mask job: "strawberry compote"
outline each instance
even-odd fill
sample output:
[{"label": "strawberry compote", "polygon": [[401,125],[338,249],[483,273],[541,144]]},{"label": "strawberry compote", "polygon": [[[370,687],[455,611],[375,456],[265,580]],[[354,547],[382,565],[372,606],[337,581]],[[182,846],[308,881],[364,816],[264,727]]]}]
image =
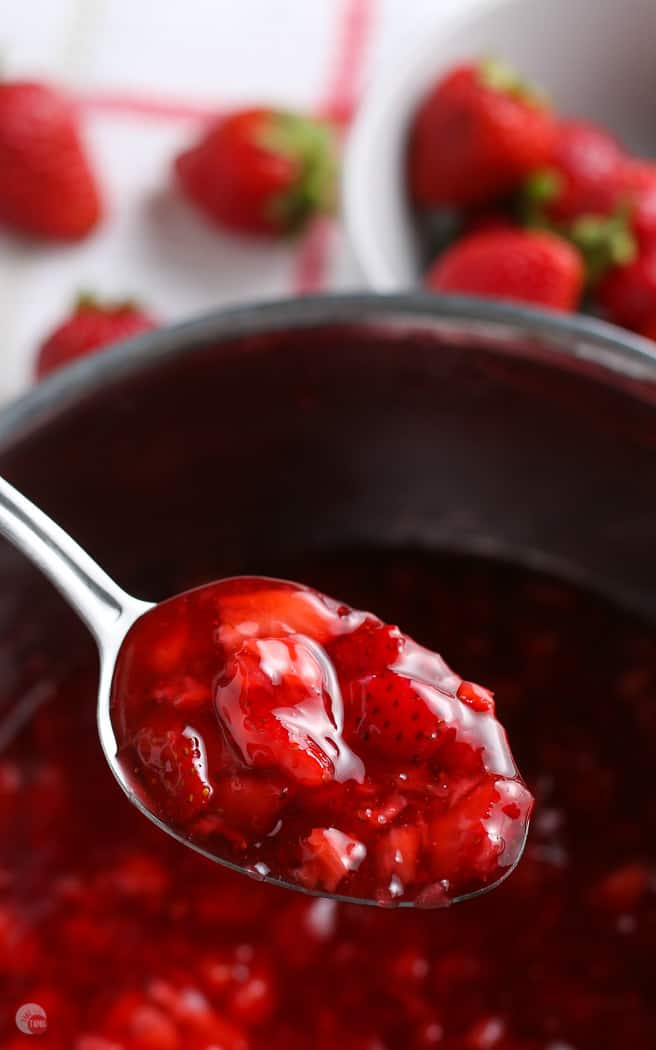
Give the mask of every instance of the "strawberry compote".
[{"label": "strawberry compote", "polygon": [[[656,753],[656,630],[608,602],[552,578],[482,561],[405,553],[357,553],[269,566],[280,574],[299,577],[391,619],[400,618],[421,644],[442,646],[457,667],[495,688],[500,716],[509,730],[536,801],[525,855],[510,879],[492,892],[452,908],[430,911],[365,908],[278,890],[208,861],[152,826],[125,798],[103,761],[95,731],[96,664],[93,643],[71,614],[26,591],[29,616],[17,618],[0,594],[0,710],[11,710],[12,721],[0,719],[0,1048],[6,1050],[414,1050],[655,1050],[656,1021],[653,981],[656,950],[656,805],[652,788]],[[18,1030],[15,1012],[32,1002],[47,1015],[47,1033],[31,1036]],[[178,578],[154,580],[151,587],[177,588]],[[33,647],[36,622],[44,624],[42,642]]]},{"label": "strawberry compote", "polygon": [[122,768],[135,791],[153,813],[194,844],[249,871],[308,890],[387,904],[414,903],[436,907],[495,884],[513,869],[523,849],[533,799],[517,771],[489,691],[454,674],[442,658],[369,613],[360,612],[302,585],[279,580],[240,577],[200,587],[159,605],[133,626],[119,655],[112,690],[112,712]]}]

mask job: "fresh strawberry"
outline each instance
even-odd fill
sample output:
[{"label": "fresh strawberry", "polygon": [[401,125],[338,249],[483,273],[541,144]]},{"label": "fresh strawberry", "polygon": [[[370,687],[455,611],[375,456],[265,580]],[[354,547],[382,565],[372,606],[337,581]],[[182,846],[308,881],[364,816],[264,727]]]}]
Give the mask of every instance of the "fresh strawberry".
[{"label": "fresh strawberry", "polygon": [[524,187],[524,201],[531,218],[540,217],[550,223],[572,222],[584,215],[608,216],[615,210],[623,195],[624,154],[618,142],[605,130],[590,123],[575,121],[564,121],[559,124],[552,154],[548,165],[532,173]]},{"label": "fresh strawberry", "polygon": [[38,353],[35,368],[36,377],[41,378],[60,367],[109,345],[150,330],[157,326],[156,321],[138,306],[129,301],[114,303],[104,303],[86,295],[79,298],[71,315],[56,328],[42,345]]},{"label": "fresh strawberry", "polygon": [[333,132],[324,123],[283,110],[255,108],[229,114],[211,126],[197,144],[177,157],[175,167],[180,184],[191,201],[217,225],[233,231],[255,234],[282,235],[300,230],[315,213],[331,210],[335,199],[336,162]]},{"label": "fresh strawberry", "polygon": [[636,261],[638,254],[656,241],[656,164],[625,156],[615,139],[602,129],[586,123],[564,122],[560,129],[559,144],[551,167],[535,173],[524,186],[522,208],[527,225],[551,228],[565,236],[580,250],[584,258],[588,283],[593,287],[615,267],[625,267]]},{"label": "fresh strawberry", "polygon": [[26,81],[0,82],[0,223],[26,234],[58,240],[76,240],[88,234],[100,220],[102,209],[99,191],[84,148],[72,104],[63,94],[44,84]]},{"label": "fresh strawberry", "polygon": [[167,708],[161,708],[151,714],[147,722],[135,733],[133,746],[142,771],[144,787],[161,804],[169,818],[181,822],[188,821],[201,812],[211,798],[213,792],[208,778],[206,757],[201,736]]},{"label": "fresh strawberry", "polygon": [[656,342],[656,311],[641,328],[640,332],[643,336]]},{"label": "fresh strawberry", "polygon": [[584,280],[583,261],[578,251],[563,239],[549,232],[513,230],[485,232],[468,236],[457,242],[437,259],[426,275],[426,284],[432,291],[455,292],[488,297],[529,302],[562,311],[570,311],[576,308],[582,292]]},{"label": "fresh strawberry", "polygon": [[325,705],[331,700],[324,670],[316,653],[300,641],[287,639],[249,639],[230,660],[216,687],[215,706],[220,722],[242,760],[254,768],[280,769],[302,784],[317,786],[334,780],[336,770],[333,758],[340,752],[335,737],[335,718]]},{"label": "fresh strawberry", "polygon": [[652,322],[656,314],[656,242],[650,247],[646,248],[634,262],[626,266],[616,267],[607,274],[597,289],[597,298],[610,320],[617,324],[639,331],[644,331]]},{"label": "fresh strawberry", "polygon": [[622,192],[629,209],[630,223],[639,245],[643,249],[656,242],[656,164],[639,160],[630,160],[625,164],[622,176]]},{"label": "fresh strawberry", "polygon": [[409,147],[408,170],[411,196],[419,207],[460,206],[470,207],[484,205],[513,192],[530,173],[546,164],[553,151],[557,125],[550,111],[530,87],[522,83],[512,69],[496,62],[485,62],[479,65],[461,65],[437,83],[419,108],[412,127]]}]

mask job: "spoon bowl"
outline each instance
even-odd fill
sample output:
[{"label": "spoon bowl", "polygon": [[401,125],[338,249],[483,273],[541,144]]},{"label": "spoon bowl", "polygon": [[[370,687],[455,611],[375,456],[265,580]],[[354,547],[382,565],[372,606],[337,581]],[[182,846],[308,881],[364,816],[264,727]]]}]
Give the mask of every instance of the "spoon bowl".
[{"label": "spoon bowl", "polygon": [[[44,572],[88,626],[97,642],[100,658],[97,722],[102,749],[112,772],[127,797],[154,825],[204,856],[251,877],[318,896],[329,896],[341,901],[381,906],[382,900],[339,893],[281,877],[264,864],[240,864],[162,818],[126,772],[112,718],[115,684],[119,678],[118,695],[131,674],[118,674],[126,638],[143,624],[157,607],[125,593],[67,533],[0,476],[0,531]],[[179,597],[188,608],[198,607],[207,593],[218,594],[222,585],[226,587],[225,608],[245,608],[240,618],[228,617],[225,630],[238,637],[237,660],[246,645],[254,644],[262,654],[258,667],[264,669],[266,661],[274,665],[271,682],[277,687],[287,674],[283,667],[285,639],[292,638],[297,666],[307,666],[308,660],[324,674],[318,695],[324,724],[330,737],[336,780],[339,760],[344,766],[343,778],[364,780],[364,765],[343,741],[344,709],[338,677],[322,646],[351,639],[363,630],[396,633],[385,637],[385,644],[397,645],[398,628],[388,628],[370,614],[359,613],[299,585],[286,582],[245,578],[246,590],[238,579],[212,584]],[[432,721],[439,717],[462,748],[472,734],[472,753],[486,755],[482,787],[488,800],[490,790],[499,808],[488,802],[476,834],[491,824],[490,841],[499,840],[503,827],[504,857],[510,852],[512,860],[495,870],[489,882],[458,893],[449,892],[449,883],[435,873],[420,893],[408,900],[388,900],[389,905],[431,907],[461,902],[489,891],[507,878],[521,858],[527,838],[530,797],[518,778],[503,732],[492,716],[491,695],[454,675],[441,659],[405,637],[387,673],[398,667],[400,686],[408,686],[417,672],[418,696],[413,694],[415,705],[427,692],[435,695],[435,709],[428,708]],[[305,698],[297,708],[277,708],[269,722],[276,733],[286,711],[300,712],[292,717],[289,739],[295,757],[306,738],[315,751],[319,747],[309,703]],[[368,849],[333,826],[319,829],[322,834],[335,836],[341,859],[353,845],[366,855]],[[518,831],[500,815],[509,799],[516,808],[518,799],[523,817]],[[460,686],[466,686],[485,707],[471,709],[460,697]],[[320,646],[300,632],[309,623],[323,630]],[[270,623],[261,632],[253,618],[260,602]],[[495,791],[505,775],[515,793],[507,796]],[[208,652],[214,654],[217,629],[210,620]],[[133,646],[126,658],[131,670],[138,664],[139,650]],[[469,773],[468,795],[479,791],[479,782]],[[254,714],[247,707],[244,724],[253,725]],[[337,635],[331,635],[326,625],[329,620],[337,625]],[[287,618],[278,634],[278,616]],[[453,706],[448,708],[448,692],[453,692]],[[366,640],[364,653],[376,643]],[[332,707],[322,710],[330,694]],[[164,603],[170,616],[172,601]],[[281,699],[290,703],[283,689]],[[234,690],[234,681],[225,691]]]}]

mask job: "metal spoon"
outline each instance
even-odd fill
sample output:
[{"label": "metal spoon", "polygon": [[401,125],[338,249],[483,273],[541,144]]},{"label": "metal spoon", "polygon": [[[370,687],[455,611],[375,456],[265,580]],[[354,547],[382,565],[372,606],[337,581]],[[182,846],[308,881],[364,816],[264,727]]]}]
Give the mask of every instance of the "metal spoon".
[{"label": "metal spoon", "polygon": [[[140,600],[128,594],[54,521],[0,476],[0,533],[35,564],[50,580],[89,628],[97,643],[100,656],[100,672],[97,709],[97,723],[101,746],[112,773],[133,805],[159,828],[205,857],[254,878],[311,895],[328,897],[349,903],[379,905],[378,901],[311,890],[271,875],[260,875],[249,868],[240,866],[202,847],[162,821],[133,791],[118,760],[118,747],[110,715],[111,687],[117,658],[127,632],[139,618],[155,607],[155,603]],[[487,893],[511,874],[522,855],[526,841],[526,834],[516,861],[495,883],[451,900],[456,903]],[[403,901],[397,907],[415,907],[414,901]]]}]

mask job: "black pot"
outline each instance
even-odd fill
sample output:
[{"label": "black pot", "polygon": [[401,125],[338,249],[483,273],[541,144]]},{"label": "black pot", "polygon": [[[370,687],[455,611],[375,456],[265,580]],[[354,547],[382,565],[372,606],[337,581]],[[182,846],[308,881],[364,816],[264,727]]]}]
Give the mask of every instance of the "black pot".
[{"label": "black pot", "polygon": [[[130,593],[153,600],[207,579],[242,573],[280,575],[307,554],[307,564],[353,547],[442,549],[477,552],[548,568],[610,594],[648,616],[656,614],[656,351],[650,343],[588,319],[571,319],[463,299],[361,295],[304,300],[237,309],[150,334],[59,373],[0,414],[0,471],[69,530]],[[46,675],[86,666],[94,643],[52,587],[4,542],[0,546],[0,751],[48,694]],[[73,692],[70,703],[90,703],[94,685],[88,680],[84,692]],[[97,774],[92,742],[83,741],[91,780]]]},{"label": "black pot", "polygon": [[[318,298],[239,308],[147,335],[60,373],[0,415],[0,470],[71,532],[130,591],[154,599],[189,581],[243,572],[268,573],[291,551],[328,549],[364,541],[379,546],[404,544],[481,551],[548,566],[612,592],[647,612],[656,611],[656,489],[650,482],[654,467],[656,353],[650,343],[603,324],[462,299],[359,295]],[[27,566],[2,546],[2,571],[19,585]]]}]

